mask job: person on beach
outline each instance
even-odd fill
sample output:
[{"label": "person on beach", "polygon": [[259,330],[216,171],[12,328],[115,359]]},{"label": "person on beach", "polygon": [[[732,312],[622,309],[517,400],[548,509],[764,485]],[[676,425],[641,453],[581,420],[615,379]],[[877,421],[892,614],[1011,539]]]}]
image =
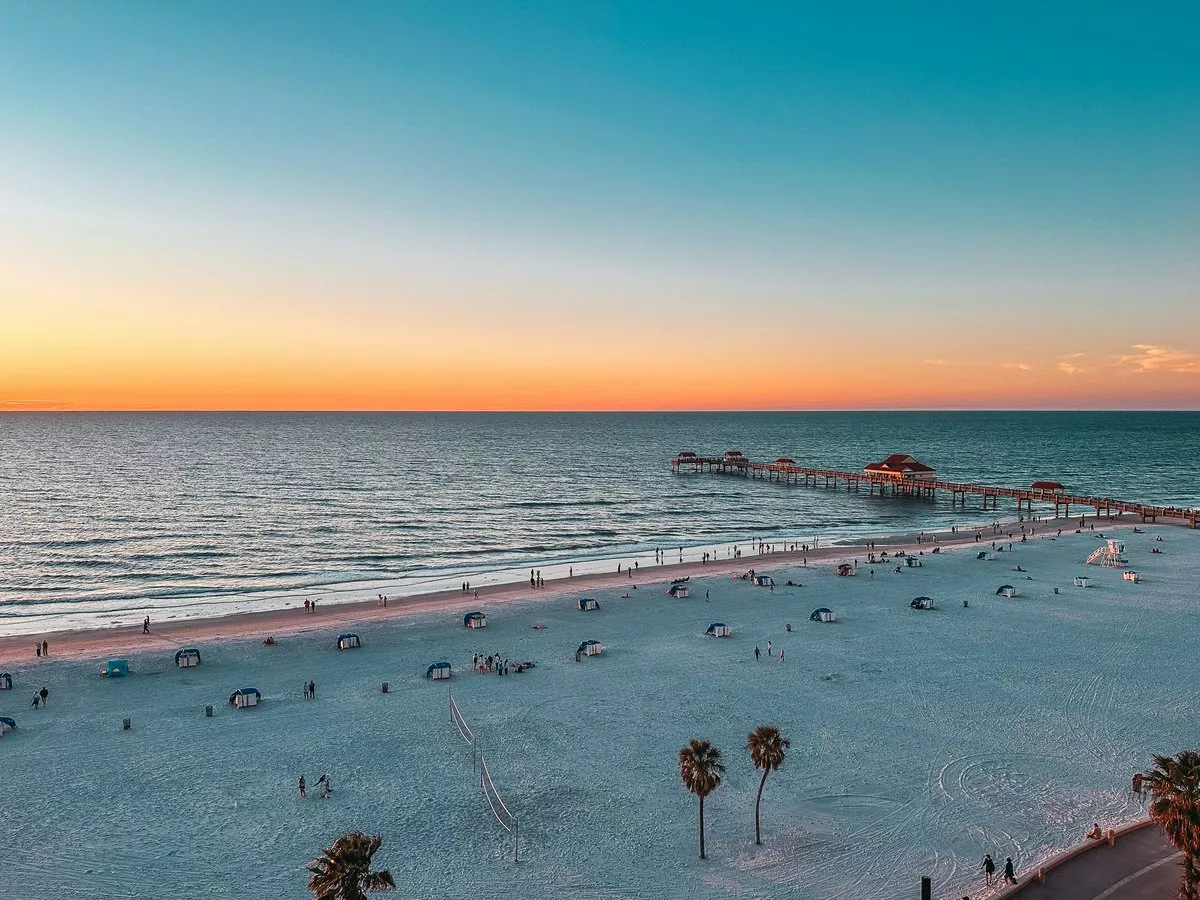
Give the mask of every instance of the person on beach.
[{"label": "person on beach", "polygon": [[710,598],[710,592],[707,588],[706,590],[705,597],[705,598],[707,602]]},{"label": "person on beach", "polygon": [[46,687],[44,687],[40,690],[39,694],[41,701],[42,706],[45,707],[48,702],[48,691]]},{"label": "person on beach", "polygon": [[1102,830],[1098,822],[1094,822],[1090,831],[1086,834],[1086,838],[1093,840],[1101,840],[1103,836]]},{"label": "person on beach", "polygon": [[150,634],[150,617],[146,616],[143,623],[143,634]]},{"label": "person on beach", "polygon": [[768,639],[768,654],[769,656],[773,655],[773,650],[772,641]]},{"label": "person on beach", "polygon": [[779,658],[779,660],[782,664],[785,660],[785,651],[782,647]]},{"label": "person on beach", "polygon": [[304,610],[306,614],[310,612],[310,600],[307,598],[305,598],[304,603]]},{"label": "person on beach", "polygon": [[303,773],[299,778],[298,787],[300,799],[306,799],[306,782]]},{"label": "person on beach", "polygon": [[35,643],[35,653],[38,658],[40,658],[42,654],[41,651],[41,644],[36,642]]},{"label": "person on beach", "polygon": [[32,707],[36,710],[39,706],[40,698],[39,694],[35,693],[34,697],[32,699]]},{"label": "person on beach", "polygon": [[315,681],[310,680],[308,685],[309,695],[309,699],[315,699]]},{"label": "person on beach", "polygon": [[986,854],[983,863],[983,868],[985,875],[985,885],[990,887],[995,871],[995,864],[990,854]]},{"label": "person on beach", "polygon": [[1015,875],[1014,866],[1011,857],[1006,857],[1003,873],[1004,882],[1015,885],[1017,882]]},{"label": "person on beach", "polygon": [[757,662],[760,660],[760,650],[757,645],[754,649],[754,656]]},{"label": "person on beach", "polygon": [[43,640],[42,645],[42,657],[48,657],[49,653],[48,652],[48,641]]},{"label": "person on beach", "polygon": [[317,783],[322,786],[322,791],[321,795],[322,799],[328,799],[332,793],[332,785],[330,776],[327,774],[323,774]]}]

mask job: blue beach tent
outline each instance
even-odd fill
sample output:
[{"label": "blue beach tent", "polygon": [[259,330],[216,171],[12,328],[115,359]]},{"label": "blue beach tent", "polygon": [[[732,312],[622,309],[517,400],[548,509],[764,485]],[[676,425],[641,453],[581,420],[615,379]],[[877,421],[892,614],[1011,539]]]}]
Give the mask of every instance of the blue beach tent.
[{"label": "blue beach tent", "polygon": [[260,690],[250,687],[236,690],[229,698],[230,705],[240,708],[245,708],[257,705],[261,698]]},{"label": "blue beach tent", "polygon": [[598,602],[592,598],[581,598],[578,602],[578,608],[582,611],[598,610]]},{"label": "blue beach tent", "polygon": [[486,627],[486,616],[481,612],[476,611],[469,613],[464,616],[464,626],[468,628],[479,628]]},{"label": "blue beach tent", "polygon": [[432,664],[428,667],[426,677],[429,679],[448,679],[451,675],[451,663],[443,661]]},{"label": "blue beach tent", "polygon": [[108,661],[102,674],[108,677],[126,677],[129,673],[128,661],[124,659],[116,659]]},{"label": "blue beach tent", "polygon": [[201,664],[201,658],[200,651],[195,648],[188,648],[177,651],[175,655],[175,663],[177,667],[181,668],[197,666]]},{"label": "blue beach tent", "polygon": [[932,598],[921,596],[913,599],[910,604],[911,608],[915,609],[932,610],[934,607],[934,602]]},{"label": "blue beach tent", "polygon": [[340,650],[356,648],[360,647],[360,640],[357,634],[351,633],[339,635],[337,642],[337,649]]},{"label": "blue beach tent", "polygon": [[704,634],[716,637],[727,637],[732,635],[732,629],[724,623],[711,623]]},{"label": "blue beach tent", "polygon": [[0,673],[0,690],[12,690],[12,681],[11,674],[7,673]]},{"label": "blue beach tent", "polygon": [[811,614],[810,619],[811,621],[822,622],[831,622],[835,621],[835,615],[830,609],[822,607],[817,609]]},{"label": "blue beach tent", "polygon": [[12,730],[16,728],[16,723],[13,718],[5,716],[0,716],[0,734],[3,734],[4,730]]}]

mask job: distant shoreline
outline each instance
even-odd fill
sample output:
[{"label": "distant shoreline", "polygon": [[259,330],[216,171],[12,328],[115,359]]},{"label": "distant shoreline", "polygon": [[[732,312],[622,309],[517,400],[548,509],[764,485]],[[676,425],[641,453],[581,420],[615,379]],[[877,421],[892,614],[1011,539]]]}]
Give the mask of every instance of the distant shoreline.
[{"label": "distant shoreline", "polygon": [[[6,664],[37,661],[30,644],[48,640],[51,659],[97,659],[138,653],[173,651],[184,646],[218,640],[262,640],[443,611],[447,613],[525,601],[561,599],[570,596],[584,596],[592,590],[628,587],[630,591],[657,591],[675,578],[742,574],[751,569],[766,574],[778,566],[829,564],[846,558],[867,566],[866,543],[876,543],[875,553],[930,553],[936,546],[941,552],[975,546],[975,530],[984,532],[980,543],[989,546],[997,534],[1019,533],[1020,525],[1034,528],[1034,539],[1080,520],[1075,517],[1034,521],[998,520],[999,526],[976,526],[953,533],[947,530],[856,538],[853,542],[823,546],[816,550],[754,553],[753,542],[734,542],[744,548],[740,557],[701,562],[692,560],[639,567],[631,579],[627,569],[544,579],[544,588],[531,588],[527,582],[509,582],[481,587],[478,599],[457,589],[422,592],[390,599],[386,608],[375,598],[317,605],[317,612],[306,613],[303,606],[226,614],[222,616],[151,621],[151,634],[142,634],[140,624],[43,632],[0,637],[0,658]],[[1131,528],[1141,523],[1131,520],[1103,520],[1103,528]],[[881,570],[891,565],[890,561],[874,564]],[[792,542],[765,542],[778,547]]]}]

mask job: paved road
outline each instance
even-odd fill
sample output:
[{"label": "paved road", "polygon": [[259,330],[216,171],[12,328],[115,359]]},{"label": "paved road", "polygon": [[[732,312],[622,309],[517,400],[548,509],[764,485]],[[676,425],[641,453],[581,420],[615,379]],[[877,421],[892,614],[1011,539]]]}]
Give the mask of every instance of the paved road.
[{"label": "paved road", "polygon": [[1114,847],[1104,842],[1047,873],[1046,883],[1039,885],[1031,880],[1016,891],[1005,897],[1015,900],[1176,900],[1182,873],[1177,852],[1156,827],[1149,826],[1118,838]]}]

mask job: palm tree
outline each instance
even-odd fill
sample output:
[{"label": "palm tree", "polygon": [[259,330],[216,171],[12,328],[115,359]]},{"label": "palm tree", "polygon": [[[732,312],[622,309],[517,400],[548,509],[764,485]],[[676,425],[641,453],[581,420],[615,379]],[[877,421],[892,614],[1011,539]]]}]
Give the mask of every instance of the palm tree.
[{"label": "palm tree", "polygon": [[760,817],[760,807],[762,794],[768,774],[777,769],[783,764],[787,750],[790,746],[790,741],[782,737],[777,727],[769,724],[760,724],[749,734],[747,746],[754,766],[763,771],[756,798],[755,811],[755,834],[756,844],[761,844]]},{"label": "palm tree", "polygon": [[1175,757],[1156,755],[1152,758],[1156,767],[1144,776],[1143,784],[1149,789],[1152,798],[1149,809],[1150,816],[1160,827],[1166,836],[1183,854],[1184,879],[1179,896],[1185,900],[1197,900],[1197,875],[1200,868],[1200,753],[1193,751],[1181,751]]},{"label": "palm tree", "polygon": [[317,900],[365,900],[366,892],[380,892],[395,889],[395,884],[390,871],[371,871],[372,857],[382,844],[382,838],[378,835],[371,837],[356,831],[341,836],[308,865],[308,870],[313,873],[307,887]]},{"label": "palm tree", "polygon": [[687,789],[699,798],[699,842],[701,859],[706,859],[704,837],[704,800],[721,782],[725,769],[721,751],[713,746],[709,741],[692,739],[679,753],[679,767],[680,775]]}]

